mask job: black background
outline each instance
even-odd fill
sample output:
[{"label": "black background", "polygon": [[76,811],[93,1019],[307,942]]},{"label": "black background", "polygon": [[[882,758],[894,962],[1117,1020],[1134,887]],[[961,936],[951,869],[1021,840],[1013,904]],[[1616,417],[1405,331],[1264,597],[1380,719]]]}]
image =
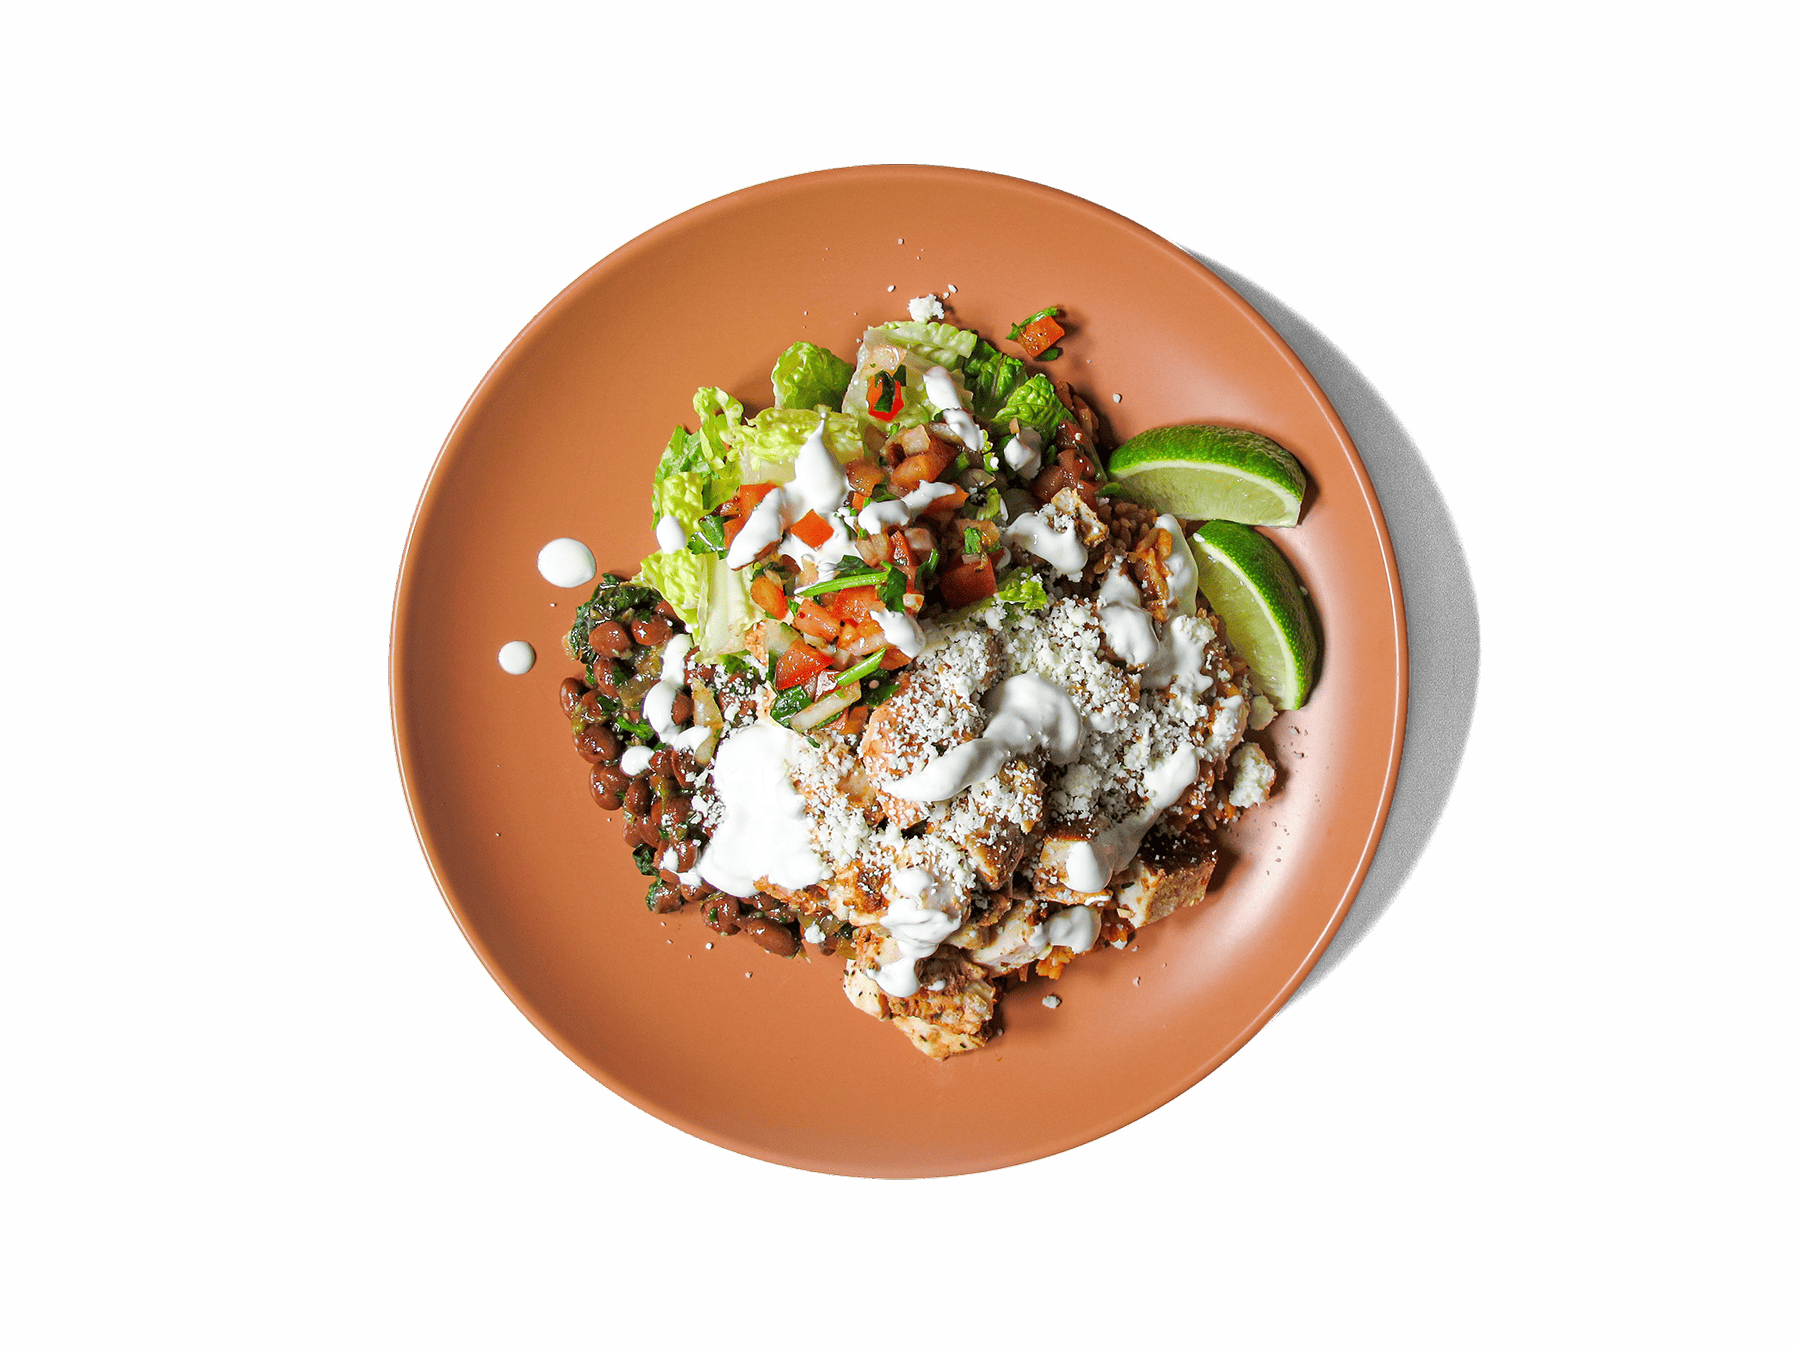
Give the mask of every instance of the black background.
[{"label": "black background", "polygon": [[[1244,1201],[1298,1184],[1434,1184],[1438,1146],[1474,1165],[1500,1108],[1506,990],[1500,976],[1513,891],[1491,853],[1497,830],[1488,720],[1473,734],[1483,683],[1490,565],[1502,484],[1492,411],[1507,393],[1501,349],[1484,314],[1503,301],[1488,233],[1469,227],[1460,202],[1398,173],[1345,179],[1324,191],[1309,181],[1276,181],[1217,201],[1187,180],[1103,163],[994,157],[969,163],[1075,191],[1175,239],[1239,289],[1298,350],[1338,406],[1381,492],[1404,581],[1413,645],[1413,701],[1402,776],[1382,849],[1341,936],[1282,1017],[1199,1088],[1114,1137],[1035,1166],[950,1183],[953,1199],[991,1210],[1034,1210],[1043,1193],[1127,1192],[1134,1201]],[[377,866],[361,938],[345,961],[352,1008],[314,1045],[334,1103],[327,1107],[334,1137],[380,1183],[464,1191],[468,1184],[591,1208],[616,1182],[618,1154],[654,1174],[658,1192],[794,1201],[879,1192],[871,1185],[781,1170],[711,1148],[633,1110],[572,1066],[516,1013],[462,942],[418,855],[391,762],[390,733],[369,659],[366,757],[387,788],[373,790],[368,816]],[[451,184],[396,174],[368,196],[348,276],[403,336],[363,358],[383,394],[370,414],[370,565],[390,583],[425,474],[464,399],[514,333],[594,259],[681,209],[760,179],[830,163],[669,163],[614,154],[589,178],[536,179],[494,164]],[[366,640],[383,650],[392,592],[371,585]]]}]

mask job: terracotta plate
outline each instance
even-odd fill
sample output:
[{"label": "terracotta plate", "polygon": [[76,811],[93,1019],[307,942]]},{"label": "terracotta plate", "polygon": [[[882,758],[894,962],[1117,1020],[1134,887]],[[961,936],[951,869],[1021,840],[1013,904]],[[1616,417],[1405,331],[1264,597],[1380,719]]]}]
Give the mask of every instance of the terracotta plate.
[{"label": "terracotta plate", "polygon": [[[897,1177],[975,1172],[1049,1155],[1123,1126],[1189,1088],[1241,1046],[1286,1001],[1333,934],[1365,875],[1389,805],[1402,741],[1406,675],[1403,612],[1391,545],[1366,473],[1335,411],[1283,341],[1224,283],[1167,241],[1096,205],[1028,182],[953,169],[885,166],[823,172],[764,184],[695,208],[618,249],[557,296],[503,354],[469,401],[425,486],[399,580],[390,671],[399,759],[420,839],[453,914],[490,972],[541,1031],[598,1080],[654,1115],[721,1146],[786,1165],[844,1174]],[[773,359],[800,336],[850,356],[865,325],[904,316],[907,299],[954,284],[954,316],[990,336],[1048,302],[1066,306],[1073,328],[1055,375],[1072,379],[1122,437],[1161,424],[1207,420],[1254,428],[1291,448],[1313,482],[1302,524],[1277,536],[1313,593],[1325,637],[1325,664],[1314,700],[1273,727],[1282,789],[1231,841],[1205,904],[1144,931],[1135,951],[1098,950],[1053,987],[1034,982],[1005,999],[1005,1033],[992,1048],[938,1065],[844,1000],[837,963],[781,962],[743,938],[710,940],[696,915],[651,916],[615,815],[595,808],[555,698],[570,665],[558,642],[581,592],[551,588],[534,568],[538,548],[561,535],[587,540],[602,566],[629,572],[654,546],[648,500],[653,463],[699,385],[721,385],[754,410],[769,404]],[[511,677],[495,661],[500,645],[519,638],[539,651],[533,672]]]}]

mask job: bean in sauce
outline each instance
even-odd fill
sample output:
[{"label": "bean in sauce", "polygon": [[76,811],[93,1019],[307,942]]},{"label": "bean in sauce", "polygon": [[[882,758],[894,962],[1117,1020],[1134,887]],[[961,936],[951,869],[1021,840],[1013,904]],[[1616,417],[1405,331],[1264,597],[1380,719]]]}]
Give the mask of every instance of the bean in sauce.
[{"label": "bean in sauce", "polygon": [[[704,832],[696,823],[690,787],[701,770],[692,752],[655,747],[646,770],[627,777],[618,764],[623,748],[641,740],[615,727],[620,717],[639,722],[614,704],[632,705],[656,678],[658,651],[682,625],[672,606],[662,599],[650,610],[639,606],[591,626],[586,642],[592,654],[591,688],[579,678],[565,678],[559,689],[560,708],[581,727],[574,737],[576,751],[592,765],[592,792],[601,808],[623,810],[623,840],[627,846],[652,850],[657,877],[645,900],[656,914],[669,914],[691,903],[702,910],[704,922],[724,936],[746,930],[763,948],[780,957],[794,957],[803,945],[791,926],[796,914],[778,900],[758,893],[745,900],[721,893],[702,881],[684,884],[678,876],[691,873],[702,859]],[[669,715],[675,725],[688,726],[695,720],[692,694],[682,690],[673,699]],[[828,953],[841,942],[831,936],[820,948]],[[933,544],[932,531],[922,534]]]}]

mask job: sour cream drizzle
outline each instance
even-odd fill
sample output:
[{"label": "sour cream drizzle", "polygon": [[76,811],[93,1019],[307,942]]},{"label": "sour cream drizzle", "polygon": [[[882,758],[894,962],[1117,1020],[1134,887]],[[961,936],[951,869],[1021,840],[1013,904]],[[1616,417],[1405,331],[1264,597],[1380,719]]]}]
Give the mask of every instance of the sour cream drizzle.
[{"label": "sour cream drizzle", "polygon": [[681,633],[670,638],[663,647],[660,679],[644,698],[642,713],[661,740],[672,742],[679,732],[671,713],[673,703],[686,681],[686,658],[692,646],[690,634]]},{"label": "sour cream drizzle", "polygon": [[1089,554],[1076,535],[1068,519],[1065,531],[1054,527],[1051,520],[1031,510],[1017,517],[1003,535],[1005,542],[1030,553],[1049,563],[1060,576],[1073,579],[1083,574]]},{"label": "sour cream drizzle", "polygon": [[985,436],[973,418],[962,407],[957,390],[948,371],[940,366],[933,366],[924,373],[925,392],[929,402],[942,411],[942,419],[960,438],[969,456],[977,459],[983,455],[986,445]]},{"label": "sour cream drizzle", "polygon": [[786,763],[797,734],[771,721],[760,721],[742,728],[723,740],[714,759],[711,781],[725,811],[698,865],[698,874],[717,889],[740,898],[755,893],[754,880],[764,877],[785,888],[800,889],[828,878],[832,870],[819,859],[811,843],[811,827],[803,799],[792,785]]},{"label": "sour cream drizzle", "polygon": [[879,625],[888,643],[913,659],[921,652],[925,642],[920,625],[907,613],[881,609],[872,610],[870,615]]},{"label": "sour cream drizzle", "polygon": [[507,643],[500,648],[497,658],[501,667],[505,672],[515,675],[521,675],[530,671],[534,664],[536,656],[533,646],[528,641],[516,640]]},{"label": "sour cream drizzle", "polygon": [[1065,947],[1075,954],[1087,952],[1095,943],[1100,929],[1100,918],[1093,908],[1082,906],[1071,906],[1056,913],[1046,921],[1045,932],[1048,943],[1053,946]]},{"label": "sour cream drizzle", "polygon": [[1129,665],[1137,668],[1150,663],[1159,651],[1151,615],[1140,607],[1140,594],[1122,566],[1118,564],[1106,577],[1098,592],[1098,615],[1103,634],[1111,649]]},{"label": "sour cream drizzle", "polygon": [[577,539],[564,537],[549,542],[540,549],[537,560],[538,572],[551,584],[565,588],[576,588],[591,583],[597,574],[596,560],[590,549]]},{"label": "sour cream drizzle", "polygon": [[1178,520],[1169,514],[1163,514],[1156,519],[1157,527],[1170,533],[1174,543],[1166,562],[1168,583],[1174,604],[1186,615],[1195,615],[1194,599],[1197,583],[1197,576],[1193,557]]},{"label": "sour cream drizzle", "polygon": [[863,508],[857,518],[859,525],[868,532],[878,532],[887,526],[907,524],[936,500],[952,495],[957,488],[950,483],[934,481],[920,483],[913,491],[896,500],[873,502]]},{"label": "sour cream drizzle", "polygon": [[671,515],[662,517],[656,525],[655,534],[660,550],[664,552],[676,552],[685,548],[687,540],[686,529]]},{"label": "sour cream drizzle", "polygon": [[1196,778],[1198,759],[1195,747],[1186,743],[1172,756],[1152,766],[1142,780],[1148,795],[1148,804],[1136,814],[1116,822],[1090,840],[1075,842],[1068,850],[1066,862],[1067,886],[1078,893],[1096,894],[1106,890],[1113,874],[1131,862],[1147,832],[1164,812],[1175,803]]},{"label": "sour cream drizzle", "polygon": [[811,549],[797,539],[791,540],[799,550],[787,552],[815,560],[819,573],[827,578],[854,544],[844,524],[834,517],[849,493],[846,478],[826,440],[827,416],[822,415],[816,428],[799,449],[793,480],[769,492],[752,512],[727,553],[726,562],[734,570],[750,564],[765,548],[780,541],[792,523],[813,511],[831,524],[832,538],[819,549]]},{"label": "sour cream drizzle", "polygon": [[1168,687],[1179,678],[1187,679],[1194,693],[1206,691],[1214,681],[1201,671],[1207,639],[1199,639],[1195,633],[1200,629],[1194,619],[1181,614],[1173,617],[1165,624],[1156,653],[1141,669],[1141,685],[1144,690]]},{"label": "sour cream drizzle", "polygon": [[1044,746],[1055,764],[1066,765],[1078,759],[1086,726],[1074,703],[1061,688],[1031,672],[1009,677],[986,698],[989,722],[980,738],[953,747],[921,769],[882,787],[891,795],[915,802],[935,802],[949,799],[975,783],[997,774],[1008,760]]},{"label": "sour cream drizzle", "polygon": [[1019,428],[1018,434],[1009,438],[1002,447],[1002,454],[1005,462],[1017,475],[1025,479],[1032,479],[1038,472],[1041,465],[1041,440],[1039,435],[1030,425]]},{"label": "sour cream drizzle", "polygon": [[940,883],[927,869],[909,868],[893,872],[890,882],[900,895],[892,899],[879,921],[898,943],[899,957],[869,972],[873,979],[888,996],[902,998],[916,994],[921,987],[915,966],[919,960],[933,955],[941,944],[961,926],[963,915],[952,889]]}]

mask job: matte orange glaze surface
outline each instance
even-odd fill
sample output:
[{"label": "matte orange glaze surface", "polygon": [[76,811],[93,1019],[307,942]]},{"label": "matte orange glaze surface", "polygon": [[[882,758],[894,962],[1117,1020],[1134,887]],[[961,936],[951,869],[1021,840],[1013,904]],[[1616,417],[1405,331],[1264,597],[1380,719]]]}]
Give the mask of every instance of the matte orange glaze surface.
[{"label": "matte orange glaze surface", "polygon": [[[397,751],[419,836],[452,912],[493,977],[549,1039],[606,1086],[687,1132],[760,1159],[838,1174],[909,1177],[980,1171],[1050,1155],[1128,1123],[1189,1088],[1248,1040],[1294,990],[1335,931],[1367,870],[1395,785],[1407,692],[1403,614],[1392,550],[1370,482],[1335,412],[1283,341],[1225,284],[1166,240],[1096,205],[1032,183],[960,170],[884,165],[771,181],[693,209],[618,249],[566,288],[512,343],[472,396],[431,475],[413,525],[397,593],[391,671]],[[719,939],[694,914],[650,915],[616,815],[595,808],[556,701],[559,680],[575,672],[559,640],[583,592],[551,588],[535,571],[537,549],[560,535],[586,540],[604,568],[630,573],[654,544],[648,499],[653,464],[697,386],[719,384],[754,410],[770,404],[769,368],[790,342],[807,338],[850,358],[865,325],[905,317],[908,298],[956,284],[952,316],[994,338],[1045,303],[1064,306],[1069,334],[1053,376],[1073,380],[1120,440],[1152,425],[1216,421],[1264,432],[1298,455],[1312,481],[1301,526],[1275,535],[1313,594],[1325,640],[1314,699],[1269,731],[1282,778],[1276,796],[1233,832],[1207,901],[1141,933],[1136,952],[1100,948],[1051,986],[1034,980],[1004,999],[1003,1034],[993,1046],[939,1065],[844,1000],[838,960],[782,962],[744,938]],[[504,674],[496,651],[513,638],[530,640],[540,656],[529,675]]]}]

